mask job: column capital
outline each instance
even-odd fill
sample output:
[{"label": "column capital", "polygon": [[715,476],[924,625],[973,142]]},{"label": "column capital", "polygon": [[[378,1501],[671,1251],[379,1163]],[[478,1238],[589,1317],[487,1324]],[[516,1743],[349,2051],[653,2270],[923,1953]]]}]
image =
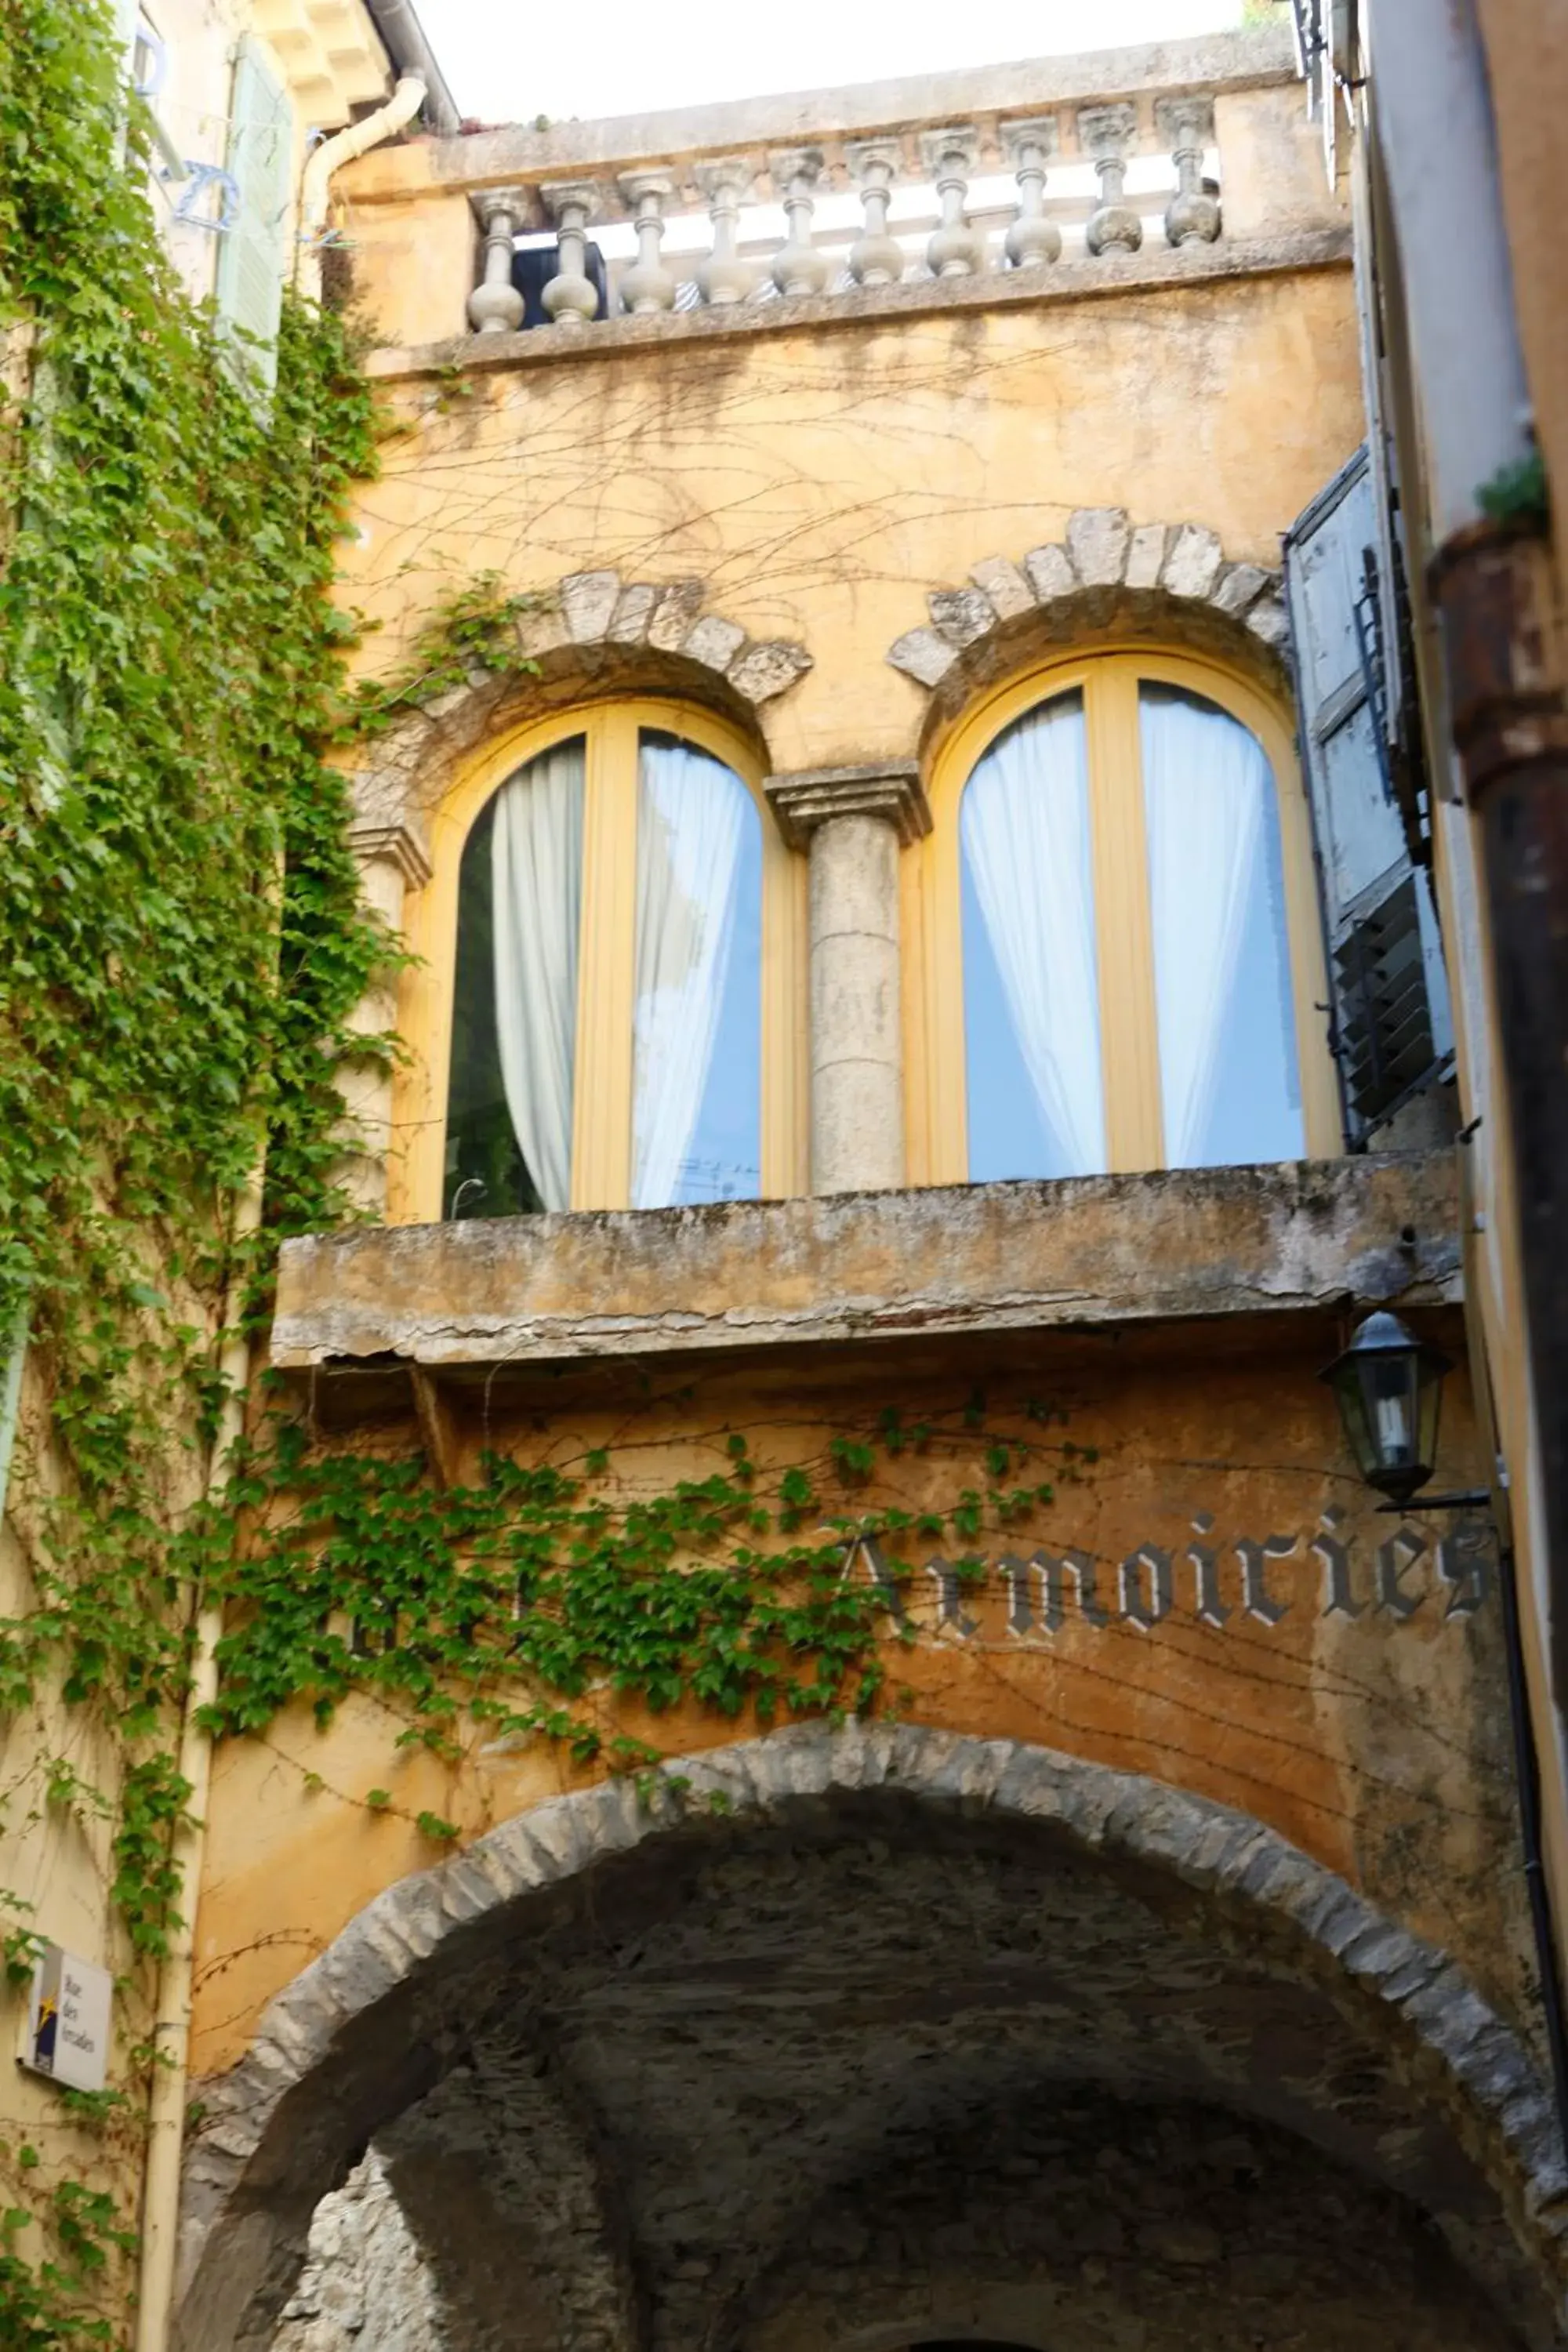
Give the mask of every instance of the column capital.
[{"label": "column capital", "polygon": [[871,816],[893,826],[901,845],[908,846],[931,830],[931,817],[916,761],[904,761],[790,772],[766,777],[763,788],[787,845],[804,850],[818,827],[844,815]]},{"label": "column capital", "polygon": [[1215,134],[1213,99],[1204,94],[1194,93],[1156,100],[1152,110],[1156,133],[1173,152],[1193,145],[1201,149],[1211,142]]},{"label": "column capital", "polygon": [[1137,136],[1137,115],[1135,107],[1128,102],[1114,102],[1079,109],[1077,118],[1079,144],[1084,154],[1097,162],[1108,159],[1125,159]]},{"label": "column capital", "polygon": [[490,187],[469,192],[470,208],[481,229],[488,232],[500,216],[506,215],[512,229],[521,231],[537,217],[537,198],[532,189],[522,184],[508,187]]},{"label": "column capital", "polygon": [[349,827],[349,846],[357,865],[362,868],[379,861],[391,865],[399,872],[406,888],[422,889],[432,878],[433,867],[423,840],[407,821],[367,818],[353,821]]},{"label": "column capital", "polygon": [[1056,159],[1060,145],[1058,119],[1053,114],[1026,118],[1006,118],[998,124],[998,135],[1005,156],[1016,169],[1033,153],[1044,163]]},{"label": "column capital", "polygon": [[541,182],[538,192],[540,199],[552,222],[558,226],[570,226],[567,215],[575,211],[583,215],[582,226],[598,217],[605,208],[605,190],[602,183],[592,177]]}]

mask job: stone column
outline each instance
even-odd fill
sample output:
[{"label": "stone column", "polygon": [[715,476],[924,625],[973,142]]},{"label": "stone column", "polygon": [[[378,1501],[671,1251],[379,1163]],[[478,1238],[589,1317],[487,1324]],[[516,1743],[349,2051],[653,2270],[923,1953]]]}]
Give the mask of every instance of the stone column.
[{"label": "stone column", "polygon": [[588,223],[601,208],[601,193],[595,182],[542,183],[540,196],[558,229],[559,271],[544,287],[540,299],[554,325],[575,328],[592,321],[598,312],[599,292],[586,274],[586,234]]},{"label": "stone column", "polygon": [[469,198],[483,234],[483,260],[481,279],[468,299],[468,320],[476,333],[516,332],[521,326],[525,305],[511,281],[514,234],[528,215],[528,199],[521,190],[489,190]]},{"label": "stone column", "polygon": [[810,863],[809,1046],[812,1190],[816,1194],[901,1187],[905,1181],[899,851],[931,829],[931,818],[915,761],[799,772],[769,778],[765,789],[787,843],[808,851]]},{"label": "stone column", "polygon": [[[393,1075],[368,1057],[342,1064],[337,1079],[344,1113],[339,1134],[345,1155],[339,1177],[355,1205],[377,1221],[385,1219],[388,1165],[392,1144]],[[350,843],[360,871],[361,895],[365,907],[384,924],[395,945],[402,941],[405,893],[425,887],[433,872],[424,845],[407,822],[361,821],[350,826]],[[367,1038],[392,1031],[396,1018],[396,981],[388,977],[371,989],[356,1008],[348,1026]]]}]

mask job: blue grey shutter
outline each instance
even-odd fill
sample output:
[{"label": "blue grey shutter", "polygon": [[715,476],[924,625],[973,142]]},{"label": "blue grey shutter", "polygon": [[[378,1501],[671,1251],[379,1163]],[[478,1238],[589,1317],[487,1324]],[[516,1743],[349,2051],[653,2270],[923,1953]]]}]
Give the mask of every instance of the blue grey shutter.
[{"label": "blue grey shutter", "polygon": [[1453,1034],[1428,868],[1412,859],[1406,825],[1393,790],[1377,695],[1378,677],[1367,606],[1377,584],[1378,515],[1367,451],[1363,446],[1314,500],[1285,537],[1285,576],[1296,665],[1301,745],[1312,817],[1331,991],[1331,1044],[1337,1060],[1348,1141],[1358,1149],[1411,1097],[1445,1075],[1451,1066]]},{"label": "blue grey shutter", "polygon": [[236,342],[242,371],[270,387],[276,377],[276,351],[284,276],[284,232],[289,207],[293,128],[287,90],[255,39],[246,36],[240,43],[234,80],[226,166],[239,191],[238,215],[219,241],[216,293],[220,317],[251,341]]}]

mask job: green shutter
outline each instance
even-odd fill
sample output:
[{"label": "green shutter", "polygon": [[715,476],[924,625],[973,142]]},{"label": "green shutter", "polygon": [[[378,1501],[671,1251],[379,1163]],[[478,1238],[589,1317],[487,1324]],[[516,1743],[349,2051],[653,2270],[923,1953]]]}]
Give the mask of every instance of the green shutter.
[{"label": "green shutter", "polygon": [[238,333],[257,341],[237,344],[243,370],[269,387],[274,380],[284,272],[284,231],[289,210],[293,126],[286,87],[268,64],[258,43],[247,36],[241,41],[236,66],[226,165],[240,192],[235,226],[220,238],[216,293],[220,315]]},{"label": "green shutter", "polygon": [[1369,560],[1375,578],[1379,525],[1373,477],[1363,445],[1284,536],[1284,563],[1294,653],[1301,746],[1313,826],[1331,998],[1331,1041],[1339,1069],[1348,1140],[1361,1150],[1410,1097],[1450,1075],[1453,1058],[1451,1021],[1429,869],[1413,859],[1404,816],[1394,797],[1358,604],[1364,604]]}]

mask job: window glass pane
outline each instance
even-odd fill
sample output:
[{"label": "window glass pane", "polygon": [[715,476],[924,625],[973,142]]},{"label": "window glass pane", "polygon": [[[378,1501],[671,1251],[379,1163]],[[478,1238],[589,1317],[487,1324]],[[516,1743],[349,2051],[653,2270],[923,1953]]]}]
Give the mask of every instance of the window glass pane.
[{"label": "window glass pane", "polygon": [[1081,694],[1057,698],[1014,725],[989,748],[964,788],[961,821],[963,962],[970,1176],[974,1181],[1010,1177],[1054,1177],[1101,1171],[1106,1165],[1085,719]]},{"label": "window glass pane", "polygon": [[1277,791],[1268,761],[1251,732],[1211,703],[1180,690],[1146,684],[1140,690],[1142,749],[1155,967],[1165,1160],[1173,1168],[1271,1161],[1300,1157],[1305,1148],[1289,954]]},{"label": "window glass pane", "polygon": [[737,776],[713,758],[668,735],[641,736],[637,858],[637,919],[632,1202],[638,1208],[756,1195],[760,1191],[762,832],[757,803]]},{"label": "window glass pane", "polygon": [[470,831],[461,862],[443,1207],[445,1217],[490,1216],[569,1207],[582,855],[584,742],[578,738],[531,761],[501,787]]}]

